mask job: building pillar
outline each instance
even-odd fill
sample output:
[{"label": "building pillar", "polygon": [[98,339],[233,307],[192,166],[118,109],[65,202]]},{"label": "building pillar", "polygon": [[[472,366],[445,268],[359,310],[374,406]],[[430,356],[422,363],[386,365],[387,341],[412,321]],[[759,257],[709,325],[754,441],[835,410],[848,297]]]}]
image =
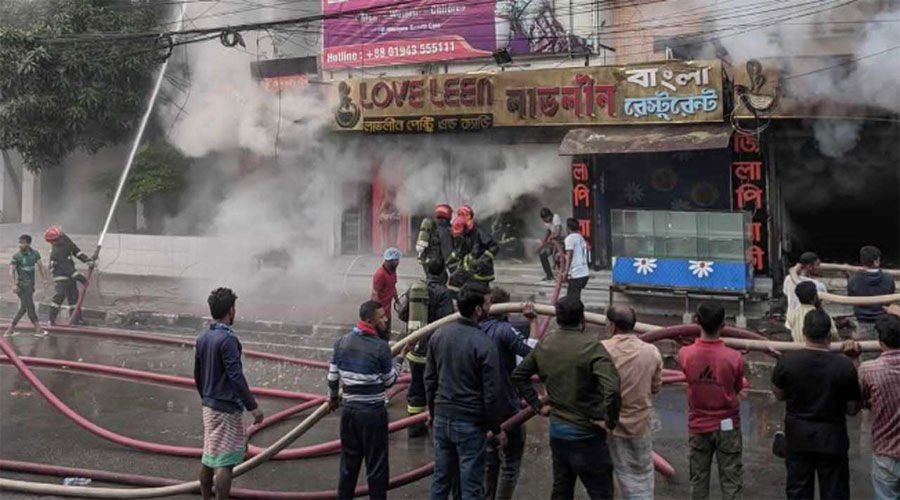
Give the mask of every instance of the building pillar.
[{"label": "building pillar", "polygon": [[41,222],[41,188],[40,177],[34,174],[27,169],[22,169],[22,189],[21,222],[24,224],[37,224]]}]

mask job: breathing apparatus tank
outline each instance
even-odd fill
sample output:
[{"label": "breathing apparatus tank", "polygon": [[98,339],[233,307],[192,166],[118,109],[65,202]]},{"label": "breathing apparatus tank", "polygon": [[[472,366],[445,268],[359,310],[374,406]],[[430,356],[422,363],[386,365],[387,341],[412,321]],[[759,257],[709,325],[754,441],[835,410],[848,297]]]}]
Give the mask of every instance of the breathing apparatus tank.
[{"label": "breathing apparatus tank", "polygon": [[417,258],[420,264],[424,264],[425,251],[429,246],[431,235],[435,226],[434,221],[430,218],[425,218],[421,222],[416,244]]},{"label": "breathing apparatus tank", "polygon": [[428,290],[424,281],[416,280],[410,286],[408,291],[409,311],[407,325],[407,331],[410,333],[424,326],[428,323]]}]

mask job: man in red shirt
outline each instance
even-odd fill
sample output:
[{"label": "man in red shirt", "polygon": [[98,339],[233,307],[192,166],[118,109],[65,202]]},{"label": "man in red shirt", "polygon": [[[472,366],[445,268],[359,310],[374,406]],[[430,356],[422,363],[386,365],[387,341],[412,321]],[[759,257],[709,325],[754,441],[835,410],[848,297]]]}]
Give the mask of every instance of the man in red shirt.
[{"label": "man in red shirt", "polygon": [[701,335],[692,345],[682,348],[678,355],[678,362],[688,381],[690,468],[691,499],[708,499],[711,464],[714,453],[718,464],[720,484],[723,499],[727,500],[740,498],[742,491],[742,440],[740,426],[740,394],[743,388],[744,374],[744,359],[740,353],[727,347],[720,338],[720,332],[724,324],[725,309],[718,302],[702,302],[696,311],[695,320],[701,327]]},{"label": "man in red shirt", "polygon": [[371,294],[371,300],[379,302],[387,315],[387,324],[385,329],[379,333],[384,340],[389,340],[391,333],[391,322],[393,305],[398,298],[397,285],[397,276],[396,271],[398,267],[401,254],[400,250],[394,247],[390,247],[384,251],[384,262],[376,271],[373,278],[373,288]]}]

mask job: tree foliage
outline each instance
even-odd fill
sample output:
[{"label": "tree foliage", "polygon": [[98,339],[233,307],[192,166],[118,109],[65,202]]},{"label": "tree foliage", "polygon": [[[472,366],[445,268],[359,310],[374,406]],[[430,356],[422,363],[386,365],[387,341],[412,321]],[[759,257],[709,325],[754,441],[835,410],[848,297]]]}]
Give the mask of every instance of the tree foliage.
[{"label": "tree foliage", "polygon": [[[152,39],[126,41],[110,38],[110,34],[152,31],[157,25],[157,10],[129,1],[103,0],[51,0],[38,4],[29,18],[27,0],[3,0],[7,22],[0,25],[0,149],[15,149],[22,155],[28,168],[35,172],[60,165],[65,156],[77,149],[93,153],[102,147],[114,144],[128,137],[141,115],[158,57]],[[97,41],[88,42],[72,40],[92,35]]]},{"label": "tree foliage", "polygon": [[[130,202],[146,202],[152,197],[158,195],[173,195],[181,193],[184,189],[186,173],[191,164],[191,160],[166,141],[155,141],[143,147],[137,154],[128,179],[125,186],[123,196]],[[108,197],[112,197],[120,176],[120,171],[112,171],[101,175],[97,180],[97,185]]]}]

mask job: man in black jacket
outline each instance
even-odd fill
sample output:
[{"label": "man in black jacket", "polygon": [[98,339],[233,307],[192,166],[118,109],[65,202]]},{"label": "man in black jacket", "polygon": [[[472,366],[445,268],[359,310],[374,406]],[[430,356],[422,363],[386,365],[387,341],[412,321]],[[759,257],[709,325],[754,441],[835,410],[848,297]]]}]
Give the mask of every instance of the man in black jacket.
[{"label": "man in black jacket", "polygon": [[454,482],[458,479],[462,498],[468,500],[483,500],[486,432],[491,431],[502,448],[506,443],[506,434],[500,430],[500,397],[497,384],[500,379],[499,355],[495,342],[477,326],[487,315],[491,304],[488,290],[468,283],[460,291],[457,303],[462,319],[438,329],[429,340],[425,378],[428,405],[433,424],[435,465],[431,494],[431,498],[441,500],[448,497]]},{"label": "man in black jacket", "polygon": [[[875,246],[863,246],[860,251],[860,261],[866,270],[852,276],[848,281],[847,289],[849,296],[868,296],[887,295],[895,293],[895,283],[892,277],[886,274],[880,269],[881,263],[881,251]],[[876,319],[885,313],[880,305],[854,306],[854,312],[858,325],[855,340],[875,340],[876,336],[874,327]]]}]

